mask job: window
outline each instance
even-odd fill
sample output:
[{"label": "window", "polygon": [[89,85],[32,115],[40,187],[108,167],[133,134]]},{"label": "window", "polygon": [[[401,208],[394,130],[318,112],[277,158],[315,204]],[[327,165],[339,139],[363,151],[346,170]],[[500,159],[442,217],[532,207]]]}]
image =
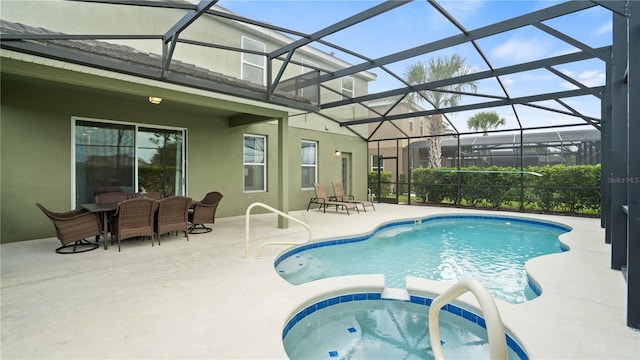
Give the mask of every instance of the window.
[{"label": "window", "polygon": [[[314,104],[319,104],[319,85],[317,82],[311,86],[306,86],[301,89],[301,96],[310,100]],[[318,64],[303,59],[301,68],[303,76],[306,73],[314,73],[305,79],[311,79],[316,80],[320,73],[314,68],[318,68]]]},{"label": "window", "polygon": [[[266,81],[266,75],[265,71],[266,65],[266,56],[243,51],[241,59],[241,79],[249,81],[256,84],[265,85]],[[267,50],[265,44],[243,36],[241,40],[242,45],[242,49],[248,50],[255,52],[263,53]]]},{"label": "window", "polygon": [[266,191],[266,136],[250,135],[245,134],[243,143],[244,143],[243,157],[244,171],[244,192],[262,192]]},{"label": "window", "polygon": [[409,131],[410,133],[414,133],[414,121],[413,119],[409,119]]},{"label": "window", "polygon": [[341,92],[344,96],[346,98],[353,98],[354,96],[354,82],[353,77],[347,76],[348,77],[343,77],[341,80]]},{"label": "window", "polygon": [[302,174],[301,185],[303,189],[311,189],[314,187],[314,183],[317,183],[317,143],[313,141],[309,141],[303,140],[302,143],[301,159],[302,169]]},{"label": "window", "polygon": [[384,156],[382,155],[373,155],[372,158],[372,171],[376,171],[378,170],[383,171],[384,169]]},{"label": "window", "polygon": [[135,124],[121,123],[103,121],[74,119],[74,134],[73,155],[75,160],[74,175],[74,194],[76,207],[84,203],[93,203],[95,195],[109,191],[120,191],[131,195],[144,187],[146,191],[158,191],[165,195],[183,195],[185,191],[185,140],[186,130],[146,126],[142,127]]},{"label": "window", "polygon": [[422,117],[420,120],[419,131],[421,136],[424,136],[425,135],[424,128],[425,130],[424,124],[424,120]]}]

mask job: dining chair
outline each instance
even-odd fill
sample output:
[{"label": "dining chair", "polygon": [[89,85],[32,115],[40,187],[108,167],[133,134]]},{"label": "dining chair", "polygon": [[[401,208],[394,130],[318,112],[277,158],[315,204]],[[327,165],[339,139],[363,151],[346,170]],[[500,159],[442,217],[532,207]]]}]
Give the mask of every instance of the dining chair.
[{"label": "dining chair", "polygon": [[160,235],[174,231],[175,231],[177,236],[178,231],[184,231],[187,241],[189,240],[188,233],[189,228],[188,219],[188,213],[192,198],[183,196],[170,196],[157,201],[157,211],[155,217],[155,221],[154,230],[158,238],[158,243],[160,246]]},{"label": "dining chair", "polygon": [[217,208],[223,196],[220,192],[215,191],[207,193],[203,199],[199,202],[194,204],[189,211],[189,216],[188,218],[191,225],[188,232],[192,233],[204,233],[211,232],[212,228],[205,226],[204,223],[215,223],[215,216]]},{"label": "dining chair", "polygon": [[121,201],[129,199],[128,195],[123,192],[106,192],[96,195],[95,196],[95,203],[117,203]]},{"label": "dining chair", "polygon": [[164,197],[162,193],[158,191],[150,191],[148,192],[138,192],[134,194],[134,197],[143,197],[150,198],[156,200],[160,200]]},{"label": "dining chair", "polygon": [[154,240],[154,218],[156,206],[156,200],[145,198],[134,198],[119,202],[117,209],[112,218],[113,230],[113,234],[117,239],[119,253],[121,249],[121,241],[132,237],[147,236],[151,239],[152,247]]}]

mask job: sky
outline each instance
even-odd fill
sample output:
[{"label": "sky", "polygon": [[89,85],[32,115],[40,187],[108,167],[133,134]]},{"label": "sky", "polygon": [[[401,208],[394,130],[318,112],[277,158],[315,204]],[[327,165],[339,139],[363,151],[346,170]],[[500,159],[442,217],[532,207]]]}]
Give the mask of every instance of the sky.
[{"label": "sky", "polygon": [[[459,30],[455,27],[426,1],[413,1],[366,21],[328,36],[323,39],[373,59],[459,34]],[[262,0],[220,0],[217,4],[240,15],[306,33],[312,33],[381,3],[381,1],[340,0],[313,0],[280,1]],[[478,40],[477,43],[493,68],[497,68],[574,52],[576,48],[536,28],[531,26]],[[472,30],[557,4],[559,1],[514,1],[479,0],[467,1],[437,1],[448,12],[467,30]],[[609,11],[595,7],[543,23],[592,47],[611,45],[612,17]],[[569,90],[577,88],[546,69],[500,77],[511,97],[533,95],[541,92]],[[471,43],[462,45],[390,64],[387,68],[403,78],[407,66],[418,61],[427,62],[431,57],[457,54],[465,58],[465,63],[472,72],[488,70],[488,66]],[[555,68],[589,86],[604,85],[605,64],[597,59]],[[518,114],[524,126],[543,126],[553,123],[575,123],[577,119],[519,106]],[[568,105],[590,116],[600,117],[600,104],[593,96],[567,99]],[[401,83],[381,69],[372,69],[378,78],[368,86],[371,93],[402,87]],[[502,96],[504,93],[496,80],[484,80],[477,83],[479,93]],[[315,44],[319,50],[334,52],[337,57],[353,64],[359,64],[364,60]],[[516,116],[509,107],[494,109],[507,120],[508,127],[517,126]],[[478,111],[451,115],[456,127],[466,130],[466,120]],[[567,110],[554,101],[542,105]],[[464,98],[462,103],[478,102],[477,97]]]}]

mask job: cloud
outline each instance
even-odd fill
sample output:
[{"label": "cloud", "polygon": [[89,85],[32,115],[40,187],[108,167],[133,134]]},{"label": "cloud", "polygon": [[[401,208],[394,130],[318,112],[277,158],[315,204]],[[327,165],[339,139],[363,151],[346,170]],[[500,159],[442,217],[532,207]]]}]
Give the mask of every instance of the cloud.
[{"label": "cloud", "polygon": [[484,7],[484,1],[480,0],[474,0],[472,1],[454,1],[446,2],[446,5],[442,4],[450,14],[454,16],[458,21],[463,21],[470,18],[477,16],[479,11]]},{"label": "cloud", "polygon": [[[586,70],[576,74],[577,73],[564,69],[560,71],[569,76],[570,76],[582,84],[588,87],[601,86],[605,85],[606,75],[603,71],[599,70]],[[566,89],[575,89],[576,86],[568,82],[564,82],[560,85]]]},{"label": "cloud", "polygon": [[604,72],[599,70],[587,70],[577,75],[579,81],[584,84],[590,87],[595,86],[600,86],[605,84],[606,77]]},{"label": "cloud", "polygon": [[515,84],[516,81],[513,78],[509,77],[501,77],[500,79],[504,85],[509,86]]},{"label": "cloud", "polygon": [[612,21],[609,21],[607,22],[596,29],[596,35],[600,36],[605,35],[612,33],[612,28],[613,26]]},{"label": "cloud", "polygon": [[529,39],[523,39],[513,38],[492,49],[491,54],[498,59],[507,59],[513,63],[528,61],[540,58],[547,53],[548,47],[548,43],[540,39],[534,37]]}]

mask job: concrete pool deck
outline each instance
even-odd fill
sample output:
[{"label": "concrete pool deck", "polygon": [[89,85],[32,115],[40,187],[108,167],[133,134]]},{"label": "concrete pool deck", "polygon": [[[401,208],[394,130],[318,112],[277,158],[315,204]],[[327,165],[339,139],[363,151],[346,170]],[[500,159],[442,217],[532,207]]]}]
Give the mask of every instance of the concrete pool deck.
[{"label": "concrete pool deck", "polygon": [[[265,247],[262,260],[254,258],[260,245],[273,241],[303,242],[307,237],[307,229],[292,221],[288,229],[278,229],[276,214],[251,215],[250,258],[245,260],[245,216],[217,219],[212,233],[191,235],[188,243],[184,237],[163,236],[162,245],[151,247],[150,241],[126,240],[119,254],[116,246],[75,255],[60,255],[53,252],[60,242],[55,238],[5,244],[0,247],[1,271],[1,359],[286,359],[286,354],[281,341],[282,329],[291,314],[320,296],[326,296],[346,288],[373,289],[382,287],[383,277],[379,275],[341,277],[293,286],[278,276],[273,267],[274,260],[287,246]],[[514,305],[498,301],[502,319],[533,359],[640,359],[640,332],[626,327],[626,285],[622,272],[610,270],[610,246],[604,243],[604,233],[597,219],[382,204],[376,204],[376,210],[348,216],[344,212],[292,211],[290,215],[308,224],[313,232],[313,240],[367,233],[383,222],[442,214],[468,213],[517,216],[553,221],[571,226],[574,230],[560,237],[572,250],[537,258],[526,264],[530,274],[543,290],[542,296],[527,303]],[[449,285],[424,280],[425,286],[438,290]]]}]

